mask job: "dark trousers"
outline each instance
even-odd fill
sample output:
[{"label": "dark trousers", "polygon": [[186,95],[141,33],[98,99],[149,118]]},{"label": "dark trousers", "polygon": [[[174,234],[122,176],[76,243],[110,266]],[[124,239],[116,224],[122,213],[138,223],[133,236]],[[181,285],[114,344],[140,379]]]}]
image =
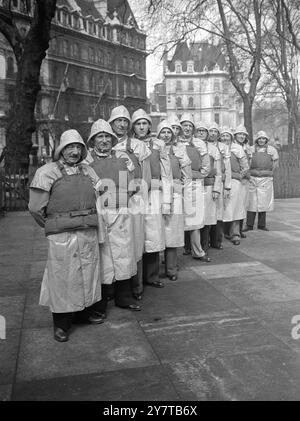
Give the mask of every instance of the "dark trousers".
[{"label": "dark trousers", "polygon": [[[53,321],[54,326],[63,329],[64,331],[68,331],[71,327],[73,321],[78,323],[79,322],[86,322],[89,315],[94,311],[105,312],[101,309],[103,309],[103,297],[102,300],[101,300],[86,308],[82,310],[77,312],[57,313],[52,313]],[[106,310],[106,305],[105,308]]]},{"label": "dark trousers", "polygon": [[230,236],[230,232],[231,222],[224,222],[223,225],[224,235],[229,236]]},{"label": "dark trousers", "polygon": [[153,283],[155,282],[159,282],[159,252],[154,252],[152,253],[145,253],[143,256],[143,282],[147,284]]},{"label": "dark trousers", "polygon": [[[266,226],[266,212],[258,212],[258,222],[257,226],[260,228],[265,228]],[[255,221],[256,216],[256,212],[248,211],[247,214],[247,226],[248,226],[253,228]]]},{"label": "dark trousers", "polygon": [[170,247],[166,248],[164,253],[165,257],[165,271],[167,276],[171,276],[176,275],[178,270],[177,265],[177,248],[168,248]]},{"label": "dark trousers", "polygon": [[209,239],[211,226],[210,225],[206,225],[200,230],[201,240],[201,246],[204,252],[207,254],[209,247]]},{"label": "dark trousers", "polygon": [[218,220],[216,225],[212,225],[210,229],[210,246],[214,248],[218,248],[222,245],[223,239],[223,221]]},{"label": "dark trousers", "polygon": [[190,253],[191,251],[191,246],[190,235],[190,231],[185,231],[184,234],[184,245],[185,251]]},{"label": "dark trousers", "polygon": [[142,294],[143,290],[143,263],[142,258],[141,260],[137,262],[137,274],[133,276],[130,280],[131,288],[132,293],[137,294]]},{"label": "dark trousers", "polygon": [[244,219],[240,220],[240,233],[242,233],[244,220],[242,220]]},{"label": "dark trousers", "polygon": [[128,280],[116,280],[115,285],[115,296],[114,294],[115,301],[115,305],[119,307],[125,307],[131,304],[135,304],[136,303],[132,295],[130,280],[131,279],[126,279]]}]

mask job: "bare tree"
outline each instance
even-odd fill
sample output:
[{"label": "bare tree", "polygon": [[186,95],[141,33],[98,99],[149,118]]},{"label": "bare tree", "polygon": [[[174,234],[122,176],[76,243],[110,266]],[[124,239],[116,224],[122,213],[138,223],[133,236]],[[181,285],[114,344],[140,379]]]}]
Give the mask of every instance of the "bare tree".
[{"label": "bare tree", "polygon": [[271,23],[266,31],[265,43],[266,47],[263,54],[262,61],[267,72],[271,76],[269,83],[276,86],[285,102],[288,115],[288,143],[290,147],[293,143],[296,147],[299,142],[299,127],[300,123],[299,104],[300,94],[296,71],[297,50],[291,30],[293,34],[298,36],[300,19],[297,8],[295,9],[293,5],[290,5],[287,17],[286,4],[283,0],[272,0],[270,3],[269,23]]},{"label": "bare tree", "polygon": [[[51,23],[55,13],[56,7],[56,0],[24,0],[21,2],[23,6],[23,18],[13,12],[11,0],[4,0],[3,4],[0,8],[0,32],[5,36],[13,51],[16,59],[17,67],[16,83],[14,97],[9,116],[6,139],[7,141],[7,151],[5,159],[6,166],[11,168],[28,167],[29,159],[29,154],[32,144],[31,140],[32,134],[36,128],[36,124],[34,113],[37,95],[41,88],[39,81],[41,64],[46,55],[46,52],[49,46]],[[20,29],[20,19],[24,19],[28,24],[29,28],[25,34]]]},{"label": "bare tree", "polygon": [[261,75],[261,59],[263,39],[262,24],[265,8],[266,0],[211,0],[193,1],[148,0],[148,13],[150,14],[152,27],[156,25],[160,18],[164,20],[164,37],[162,41],[156,44],[155,48],[165,45],[169,51],[176,43],[188,38],[191,40],[201,32],[212,35],[219,38],[220,44],[224,46],[224,53],[228,66],[229,75],[231,82],[242,99],[244,107],[244,119],[245,125],[252,140],[252,111],[258,85]]}]

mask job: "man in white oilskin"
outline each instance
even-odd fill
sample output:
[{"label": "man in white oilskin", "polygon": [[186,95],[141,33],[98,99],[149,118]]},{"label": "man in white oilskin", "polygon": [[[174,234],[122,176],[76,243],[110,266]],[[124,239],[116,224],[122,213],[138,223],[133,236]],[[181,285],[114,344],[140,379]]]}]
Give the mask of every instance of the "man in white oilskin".
[{"label": "man in white oilskin", "polygon": [[87,156],[87,149],[79,133],[75,130],[68,130],[61,135],[60,142],[54,153],[54,162],[46,164],[37,170],[30,187],[30,195],[29,210],[38,224],[44,228],[48,241],[48,258],[42,282],[40,300],[41,305],[49,306],[53,316],[54,332],[54,339],[60,342],[68,341],[72,321],[94,324],[98,324],[104,321],[103,314],[97,311],[97,305],[101,299],[101,283],[100,272],[98,218],[96,209],[98,193],[101,183],[99,178],[91,167],[80,162]]}]

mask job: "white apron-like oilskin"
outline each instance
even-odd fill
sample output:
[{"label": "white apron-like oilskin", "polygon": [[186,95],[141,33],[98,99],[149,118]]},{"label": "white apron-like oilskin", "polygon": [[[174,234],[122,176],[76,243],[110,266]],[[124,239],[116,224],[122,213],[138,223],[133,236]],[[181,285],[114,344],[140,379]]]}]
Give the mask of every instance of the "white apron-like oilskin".
[{"label": "white apron-like oilskin", "polygon": [[100,245],[100,256],[102,280],[102,284],[111,284],[116,280],[127,280],[137,273],[135,250],[133,245],[134,241],[134,236],[132,223],[132,219],[127,208],[122,208],[118,209],[107,209],[103,210],[103,218],[107,228],[107,236],[105,242]]},{"label": "white apron-like oilskin", "polygon": [[185,183],[184,188],[184,230],[189,231],[193,230],[200,229],[204,226],[204,215],[205,211],[204,206],[204,183],[203,179],[198,179],[194,180],[190,180]]},{"label": "white apron-like oilskin", "polygon": [[274,194],[273,181],[273,177],[255,177],[251,176],[249,186],[249,199],[248,210],[254,212],[266,212],[273,211],[274,207]]},{"label": "white apron-like oilskin", "polygon": [[171,215],[164,215],[165,235],[166,247],[175,248],[184,246],[184,225],[183,204],[182,189],[182,185],[178,183],[176,186],[177,193],[175,190],[173,193],[173,199],[171,207]]},{"label": "white apron-like oilskin", "polygon": [[132,220],[133,229],[134,237],[134,243],[133,245],[135,253],[136,262],[141,260],[144,252],[145,236],[145,219],[144,215],[145,209],[145,201],[143,200],[143,196],[141,192],[138,192],[129,199],[129,203],[128,207]]},{"label": "white apron-like oilskin", "polygon": [[45,269],[41,287],[40,299],[39,304],[50,307],[51,312],[60,313],[81,311],[86,307],[90,306],[101,299],[101,280],[98,237],[96,229],[87,229],[50,235],[47,237],[48,241],[48,258]]},{"label": "white apron-like oilskin", "polygon": [[148,201],[146,205],[145,222],[145,253],[159,252],[165,250],[165,232],[164,219],[162,213],[162,202],[163,198],[162,193],[158,188],[149,191]]},{"label": "white apron-like oilskin", "polygon": [[226,222],[234,221],[244,219],[246,216],[246,210],[244,204],[245,200],[244,196],[245,194],[245,190],[243,185],[241,181],[234,179],[230,182],[232,183],[231,188],[230,195],[229,199],[225,201],[223,221]]},{"label": "white apron-like oilskin", "polygon": [[204,225],[215,225],[217,222],[217,201],[213,199],[212,192],[213,194],[213,186],[204,186]]}]

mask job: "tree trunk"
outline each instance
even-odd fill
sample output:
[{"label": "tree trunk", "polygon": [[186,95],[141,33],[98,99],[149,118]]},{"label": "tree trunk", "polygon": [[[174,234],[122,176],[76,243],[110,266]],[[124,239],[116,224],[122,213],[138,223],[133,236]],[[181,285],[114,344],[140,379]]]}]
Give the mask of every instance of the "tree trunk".
[{"label": "tree trunk", "polygon": [[253,103],[250,101],[248,96],[244,96],[243,98],[244,110],[244,123],[249,135],[249,142],[251,146],[253,143],[253,132],[252,113]]}]

